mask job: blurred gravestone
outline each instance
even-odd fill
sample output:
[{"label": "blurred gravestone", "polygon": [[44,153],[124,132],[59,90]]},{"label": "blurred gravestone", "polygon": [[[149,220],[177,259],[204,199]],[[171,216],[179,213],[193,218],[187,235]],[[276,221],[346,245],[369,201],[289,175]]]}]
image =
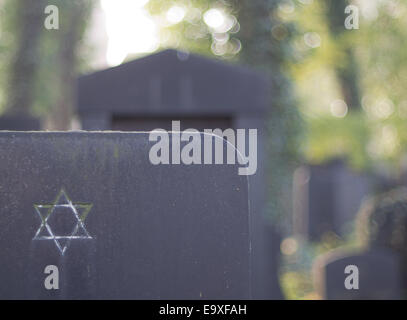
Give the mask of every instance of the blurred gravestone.
[{"label": "blurred gravestone", "polygon": [[149,131],[158,128],[171,130],[171,120],[180,120],[181,130],[192,128],[202,131],[206,129],[257,129],[258,141],[258,163],[256,175],[250,176],[249,198],[251,203],[252,256],[253,297],[260,299],[282,299],[282,294],[277,278],[280,253],[278,244],[269,242],[280,238],[275,229],[270,228],[268,218],[270,214],[267,204],[267,164],[268,144],[267,121],[271,103],[270,85],[265,77],[250,69],[193,54],[172,50],[165,50],[115,67],[82,76],[78,80],[78,112],[83,130]]},{"label": "blurred gravestone", "polygon": [[[314,279],[317,291],[323,299],[334,300],[362,300],[397,299],[401,299],[401,278],[398,257],[391,252],[384,249],[372,249],[365,252],[355,253],[348,253],[341,250],[335,250],[318,258],[314,266]],[[345,286],[345,279],[350,273],[345,274],[345,268],[350,265],[358,266],[359,285],[359,289],[347,289]]]},{"label": "blurred gravestone", "polygon": [[[147,133],[86,133],[82,132],[60,133],[32,133],[0,132],[0,255],[2,259],[0,266],[0,298],[18,299],[251,299],[248,187],[247,177],[238,175],[238,165],[152,165],[149,160],[149,150],[154,143],[149,141]],[[47,290],[44,286],[44,270],[47,265],[58,266],[60,279],[59,290]],[[225,143],[223,148],[232,148]]]},{"label": "blurred gravestone", "polygon": [[312,240],[319,240],[324,233],[332,231],[342,236],[347,234],[350,230],[362,201],[364,197],[368,195],[372,184],[372,179],[365,175],[354,172],[348,168],[342,160],[338,160],[325,164],[300,167],[294,174],[294,193],[293,197],[294,207],[294,229],[296,233]]},{"label": "blurred gravestone", "polygon": [[0,117],[0,130],[26,131],[36,131],[41,130],[41,124],[39,119],[33,117],[21,115],[5,115]]}]

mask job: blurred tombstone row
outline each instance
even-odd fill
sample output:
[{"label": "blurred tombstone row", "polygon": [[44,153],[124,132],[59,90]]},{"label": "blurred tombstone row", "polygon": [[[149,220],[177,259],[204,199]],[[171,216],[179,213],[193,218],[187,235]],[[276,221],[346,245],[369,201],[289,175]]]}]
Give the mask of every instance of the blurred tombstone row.
[{"label": "blurred tombstone row", "polygon": [[270,110],[269,87],[265,77],[248,69],[176,50],[165,50],[118,66],[79,77],[78,83],[78,112],[83,130],[148,131],[159,128],[171,131],[173,121],[179,120],[181,125],[180,131],[191,128],[201,131],[205,129],[257,129],[258,149],[257,170],[255,175],[249,176],[249,196],[251,209],[250,222],[252,257],[251,266],[253,298],[262,299],[281,299],[282,295],[278,280],[279,248],[280,237],[266,217],[267,170],[266,166],[267,116]]},{"label": "blurred tombstone row", "polygon": [[357,212],[363,199],[373,191],[375,182],[375,177],[357,173],[351,170],[342,159],[338,159],[331,162],[320,165],[312,165],[304,166],[296,170],[294,177],[293,210],[293,225],[294,233],[312,241],[317,241],[321,239],[326,232],[334,232],[338,235],[342,236],[350,232]]},{"label": "blurred tombstone row", "polygon": [[[407,188],[401,187],[367,198],[362,204],[357,216],[355,234],[358,240],[360,249],[356,252],[349,249],[336,249],[319,257],[314,264],[314,278],[317,290],[322,298],[327,299],[405,299],[407,295],[407,256],[406,252],[407,240]],[[358,268],[357,272],[358,280],[357,288],[346,287],[345,282],[348,275],[346,269],[350,265]]]},{"label": "blurred tombstone row", "polygon": [[[396,188],[404,183],[402,179],[396,180],[380,175],[358,173],[349,168],[343,159],[337,159],[328,163],[317,165],[302,166],[295,171],[293,180],[294,184],[293,201],[293,229],[295,234],[303,239],[311,241],[324,241],[324,235],[334,233],[346,240],[350,234],[355,234],[357,239],[365,238],[364,246],[357,250],[337,249],[318,257],[313,265],[313,275],[315,288],[320,297],[328,300],[403,299],[407,288],[406,259],[404,252],[407,226],[407,192]],[[358,288],[349,289],[345,285],[345,280],[351,274],[346,272],[348,266],[357,266]],[[381,208],[382,204],[371,205],[371,200],[382,197],[385,208]],[[381,196],[381,192],[390,190],[395,189]],[[394,243],[399,244],[396,249]]]},{"label": "blurred tombstone row", "polygon": [[402,175],[398,180],[381,174],[358,172],[349,167],[344,159],[335,159],[326,163],[315,165],[303,165],[294,172],[293,181],[293,230],[294,234],[310,241],[320,241],[326,233],[333,232],[339,236],[345,237],[353,231],[356,216],[364,199],[374,194],[388,191],[401,186],[407,186],[407,174]]},{"label": "blurred tombstone row", "polygon": [[25,115],[12,114],[8,115],[4,115],[0,117],[0,130],[27,131],[36,131],[41,130],[41,123],[40,119]]}]

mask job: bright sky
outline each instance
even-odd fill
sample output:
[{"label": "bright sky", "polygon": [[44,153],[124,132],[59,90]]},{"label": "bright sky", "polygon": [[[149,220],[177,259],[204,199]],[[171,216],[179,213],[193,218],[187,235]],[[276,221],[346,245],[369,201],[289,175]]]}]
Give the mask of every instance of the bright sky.
[{"label": "bright sky", "polygon": [[[153,19],[145,7],[149,0],[100,0],[106,19],[106,28],[108,39],[108,44],[106,60],[109,66],[114,66],[123,62],[127,55],[133,53],[143,53],[155,51],[159,45],[159,34],[160,24],[166,26],[179,23],[185,18],[189,11],[186,7],[174,4],[158,21]],[[226,32],[232,28],[236,21],[230,17],[226,16],[221,10],[213,8],[206,11],[203,15],[203,19],[211,31],[219,33]]]},{"label": "bright sky", "polygon": [[106,16],[106,29],[108,37],[107,63],[112,66],[122,63],[129,53],[152,52],[157,48],[159,43],[157,26],[152,18],[144,7],[149,0],[101,0],[101,4]]}]

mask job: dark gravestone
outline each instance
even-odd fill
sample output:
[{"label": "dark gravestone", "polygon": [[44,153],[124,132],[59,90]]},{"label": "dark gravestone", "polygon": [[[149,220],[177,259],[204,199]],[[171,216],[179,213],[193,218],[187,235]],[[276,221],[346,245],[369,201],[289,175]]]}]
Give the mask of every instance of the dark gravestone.
[{"label": "dark gravestone", "polygon": [[[149,142],[147,133],[87,133],[81,132],[59,133],[30,133],[0,132],[0,257],[0,298],[17,299],[244,299],[251,298],[248,186],[247,177],[238,175],[238,165],[152,165],[149,160],[149,151],[154,142]],[[44,270],[47,265],[57,265],[60,275],[60,290],[46,290],[44,286]]]},{"label": "dark gravestone", "polygon": [[246,68],[193,54],[188,54],[174,50],[165,50],[115,67],[82,76],[78,80],[78,113],[84,130],[148,131],[158,128],[171,130],[171,120],[180,120],[181,130],[192,128],[202,131],[204,129],[257,129],[258,141],[258,163],[256,175],[250,176],[249,197],[251,202],[252,256],[253,297],[260,299],[282,299],[282,293],[277,278],[280,251],[274,249],[280,246],[269,241],[279,238],[269,226],[268,216],[272,216],[267,205],[267,162],[269,135],[266,128],[271,104],[269,83],[263,75]]},{"label": "dark gravestone", "polygon": [[201,119],[207,117],[212,119],[225,117],[258,119],[264,117],[270,107],[268,82],[264,76],[244,67],[229,64],[192,54],[187,55],[173,50],[167,50],[143,58],[128,62],[118,66],[83,76],[78,79],[78,110],[84,130],[109,129],[118,122],[126,118],[143,119],[168,117],[173,120],[186,117]]},{"label": "dark gravestone", "polygon": [[41,124],[39,119],[34,117],[19,115],[5,115],[0,117],[0,130],[26,131],[36,131],[41,130]]},{"label": "dark gravestone", "polygon": [[[314,277],[316,288],[319,294],[323,299],[334,300],[362,300],[397,299],[401,299],[401,281],[398,257],[391,252],[383,249],[372,249],[365,252],[357,252],[353,253],[340,250],[336,250],[321,257],[320,256],[314,266]],[[350,273],[345,274],[345,268],[350,265],[358,266],[359,280],[359,289],[347,289],[345,286],[345,279]]]},{"label": "dark gravestone", "polygon": [[368,195],[372,188],[373,180],[368,176],[354,172],[346,166],[345,162],[341,160],[337,160],[321,165],[304,166],[296,170],[294,177],[294,193],[293,197],[294,207],[294,229],[296,233],[312,240],[320,240],[324,233],[333,232],[341,236],[348,234],[352,229],[355,218],[363,199]]}]

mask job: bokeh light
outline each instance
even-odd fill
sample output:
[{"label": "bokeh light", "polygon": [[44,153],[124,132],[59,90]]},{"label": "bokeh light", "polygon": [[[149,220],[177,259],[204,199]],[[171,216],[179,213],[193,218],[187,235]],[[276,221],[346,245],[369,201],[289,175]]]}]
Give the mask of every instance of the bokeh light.
[{"label": "bokeh light", "polygon": [[225,15],[218,9],[213,9],[210,9],[204,13],[204,21],[210,28],[217,29],[221,28],[222,26],[225,22]]},{"label": "bokeh light", "polygon": [[167,11],[166,15],[166,19],[172,24],[176,24],[182,21],[184,18],[186,14],[186,9],[183,7],[176,5],[174,6],[173,6]]},{"label": "bokeh light", "polygon": [[149,0],[118,0],[114,1],[108,0],[101,0],[102,7],[106,16],[106,27],[108,38],[108,46],[106,59],[108,64],[112,66],[117,65],[123,62],[129,53],[153,52],[157,47],[159,42],[157,32],[157,27],[152,18],[144,7]]},{"label": "bokeh light", "polygon": [[334,117],[342,118],[346,116],[348,112],[348,107],[345,101],[341,100],[342,99],[337,99],[331,103],[330,109],[331,113]]}]

